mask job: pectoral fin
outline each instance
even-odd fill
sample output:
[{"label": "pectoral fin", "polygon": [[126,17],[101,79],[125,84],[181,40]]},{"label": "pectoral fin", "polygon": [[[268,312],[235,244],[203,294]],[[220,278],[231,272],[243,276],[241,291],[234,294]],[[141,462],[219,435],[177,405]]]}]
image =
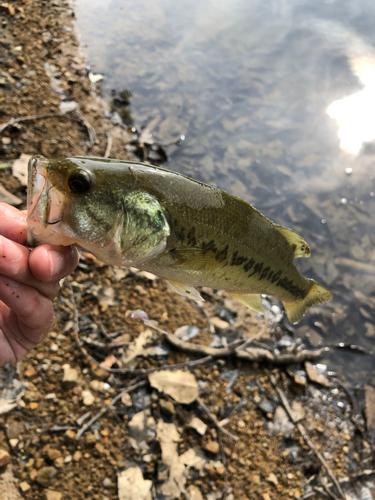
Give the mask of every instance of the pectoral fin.
[{"label": "pectoral fin", "polygon": [[323,287],[313,280],[311,280],[313,283],[306,297],[293,302],[283,302],[286,312],[288,318],[290,322],[295,323],[299,321],[310,307],[318,304],[323,303],[332,299],[332,293],[328,290]]},{"label": "pectoral fin", "polygon": [[174,280],[165,280],[166,283],[169,288],[175,292],[181,295],[192,299],[196,301],[204,301],[200,294],[195,288],[184,283],[180,281]]},{"label": "pectoral fin", "polygon": [[280,226],[276,226],[278,230],[285,238],[289,244],[293,247],[294,251],[294,258],[303,257],[310,257],[311,251],[309,245],[304,241],[302,237],[290,229]]},{"label": "pectoral fin", "polygon": [[231,293],[231,294],[235,299],[254,310],[261,313],[264,313],[261,296],[258,294],[237,294]]}]

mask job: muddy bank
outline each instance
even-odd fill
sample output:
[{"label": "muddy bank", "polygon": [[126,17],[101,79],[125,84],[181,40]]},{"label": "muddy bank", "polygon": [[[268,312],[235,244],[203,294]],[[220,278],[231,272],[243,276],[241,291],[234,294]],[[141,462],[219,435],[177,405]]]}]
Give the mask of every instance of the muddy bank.
[{"label": "muddy bank", "polygon": [[[269,307],[266,321],[223,294],[203,289],[205,301],[201,307],[172,293],[156,277],[134,271],[115,270],[84,254],[76,272],[68,278],[56,302],[56,321],[49,339],[14,369],[8,368],[2,372],[3,399],[15,401],[14,409],[1,414],[0,447],[3,451],[2,494],[10,498],[53,499],[179,498],[184,499],[271,499],[343,497],[371,498],[373,456],[371,436],[367,432],[363,411],[363,391],[348,387],[344,379],[329,372],[311,353],[310,346],[304,346],[282,322],[279,309]],[[99,99],[90,80],[88,64],[81,55],[73,24],[74,12],[67,2],[19,2],[1,4],[3,33],[0,76],[1,162],[11,166],[0,171],[1,185],[24,200],[26,188],[12,175],[12,164],[21,154],[53,156],[77,154],[131,158],[136,151],[146,147],[132,131],[107,119],[108,106]],[[163,368],[175,365],[192,376],[177,384],[175,375],[166,372],[161,386],[150,379],[150,373],[163,373]],[[129,321],[130,311],[144,310],[150,320]],[[125,477],[137,478],[141,493]],[[368,403],[368,419],[371,423],[372,407]]]}]

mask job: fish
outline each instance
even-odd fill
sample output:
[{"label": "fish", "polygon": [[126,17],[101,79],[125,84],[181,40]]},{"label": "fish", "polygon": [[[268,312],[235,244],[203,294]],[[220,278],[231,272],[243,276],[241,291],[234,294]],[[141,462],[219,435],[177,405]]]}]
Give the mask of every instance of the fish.
[{"label": "fish", "polygon": [[107,264],[123,267],[135,267],[154,274],[165,280],[171,290],[197,301],[204,300],[196,287],[203,286],[227,291],[237,300],[256,311],[263,312],[262,295],[270,295],[281,299],[290,322],[297,323],[310,307],[331,300],[331,292],[312,279],[305,278],[294,264],[294,258],[309,257],[311,253],[309,245],[295,232],[272,222],[248,203],[219,189],[167,169],[137,162],[86,156],[70,156],[56,159],[34,156],[29,160],[27,201],[28,243],[33,246],[47,243],[57,245],[74,245],[89,252]]}]

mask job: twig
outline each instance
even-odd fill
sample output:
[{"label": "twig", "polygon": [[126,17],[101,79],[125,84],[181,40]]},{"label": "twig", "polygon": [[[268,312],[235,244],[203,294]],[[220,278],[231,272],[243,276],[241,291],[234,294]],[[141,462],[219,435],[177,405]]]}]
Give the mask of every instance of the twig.
[{"label": "twig", "polygon": [[104,157],[107,158],[111,155],[110,154],[112,146],[113,141],[112,138],[111,134],[109,132],[107,139],[107,145],[105,153],[104,152]]},{"label": "twig", "polygon": [[77,117],[72,116],[71,114],[65,113],[50,113],[38,115],[25,116],[25,117],[12,118],[7,122],[1,125],[0,126],[0,134],[4,131],[9,127],[15,124],[23,122],[49,118],[66,118],[71,120],[76,121],[84,125],[87,131],[89,138],[90,145],[94,145],[96,138],[96,133],[94,129],[77,109],[73,111]]},{"label": "twig", "polygon": [[114,405],[121,399],[123,395],[141,387],[147,384],[149,382],[146,380],[142,380],[128,386],[113,398],[110,404],[102,409],[99,413],[89,420],[89,422],[82,427],[76,435],[74,439],[79,440],[82,435],[98,420],[106,413],[110,410],[114,410]]},{"label": "twig", "polygon": [[[324,347],[315,351],[301,350],[295,354],[291,353],[287,353],[276,355],[267,349],[257,348],[250,348],[242,349],[243,346],[235,347],[236,341],[223,348],[217,348],[190,343],[182,340],[172,334],[170,334],[157,326],[151,321],[147,319],[139,320],[147,326],[163,334],[166,340],[175,347],[185,352],[192,354],[197,354],[211,356],[215,358],[220,357],[227,357],[233,355],[239,358],[254,362],[259,362],[266,361],[275,364],[282,364],[300,363],[309,360],[314,360],[322,356],[328,352],[328,348]],[[259,333],[252,337],[251,341],[265,332],[262,328]],[[249,343],[246,340],[245,344]]]},{"label": "twig", "polygon": [[135,342],[117,342],[119,343],[114,342],[108,343],[104,343],[92,340],[92,339],[84,337],[82,337],[82,341],[86,343],[88,345],[100,348],[115,348],[132,345]]},{"label": "twig", "polygon": [[199,396],[196,400],[198,404],[206,413],[208,417],[212,420],[215,425],[221,432],[229,437],[235,441],[238,441],[239,439],[238,437],[232,434],[223,427],[222,426],[216,418],[210,411],[209,409],[201,399]]},{"label": "twig", "polygon": [[295,420],[293,412],[285,396],[277,384],[276,378],[272,375],[270,375],[270,379],[289,417],[295,426],[296,425],[300,433],[307,444],[315,453],[318,458],[327,471],[328,474],[331,479],[336,487],[342,498],[345,499],[344,493],[337,479],[333,473],[325,459],[317,449],[314,444],[308,436],[303,425]]}]

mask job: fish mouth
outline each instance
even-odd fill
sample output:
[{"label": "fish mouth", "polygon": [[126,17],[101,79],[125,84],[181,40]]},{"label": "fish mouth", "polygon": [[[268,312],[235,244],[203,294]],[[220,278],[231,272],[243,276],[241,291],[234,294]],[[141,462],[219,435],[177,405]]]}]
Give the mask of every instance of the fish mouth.
[{"label": "fish mouth", "polygon": [[58,191],[52,184],[48,172],[48,167],[49,163],[47,159],[41,156],[34,156],[29,160],[28,167],[27,211],[28,232],[27,233],[27,244],[30,246],[35,246],[44,242],[51,234],[51,228],[55,227],[63,220],[63,209],[64,203],[63,194]]}]

